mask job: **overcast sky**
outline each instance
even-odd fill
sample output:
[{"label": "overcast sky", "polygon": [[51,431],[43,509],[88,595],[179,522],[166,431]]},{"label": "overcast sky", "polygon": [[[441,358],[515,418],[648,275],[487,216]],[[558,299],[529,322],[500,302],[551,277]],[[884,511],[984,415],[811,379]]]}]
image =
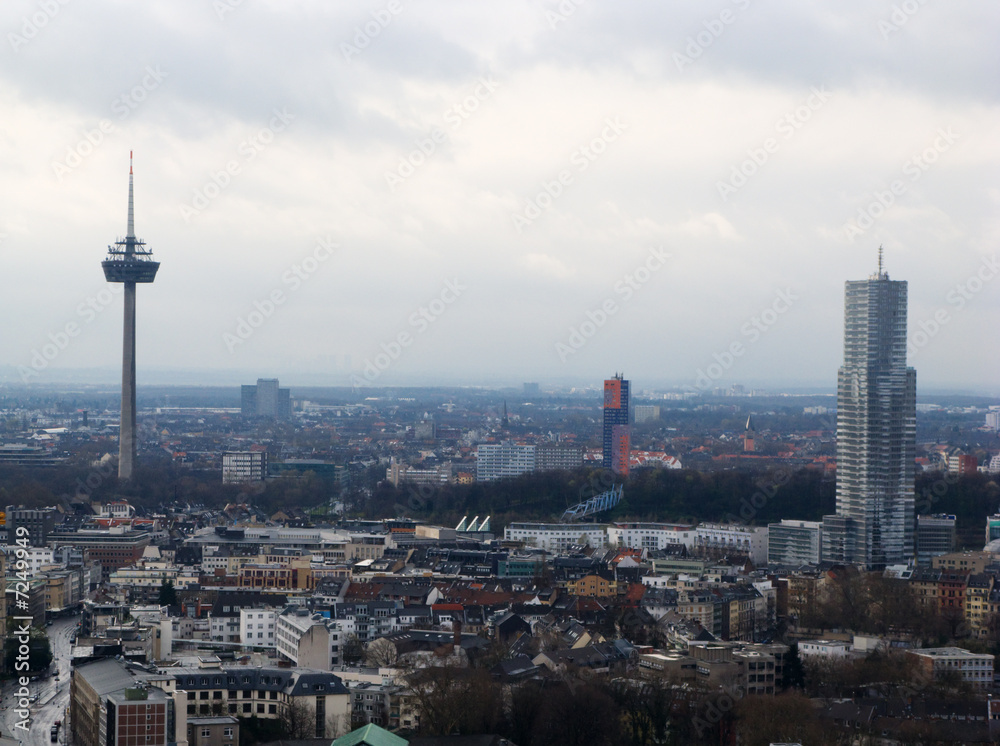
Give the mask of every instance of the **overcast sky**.
[{"label": "overcast sky", "polygon": [[109,294],[100,266],[108,244],[125,233],[129,150],[134,150],[136,231],[162,263],[155,284],[138,287],[139,383],[195,371],[214,381],[278,375],[287,384],[597,382],[620,369],[638,385],[834,385],[842,356],[843,282],[873,273],[881,243],[890,278],[909,281],[910,364],[918,370],[918,386],[999,393],[1000,107],[1000,7],[990,3],[863,0],[825,4],[737,0],[733,2],[392,2],[7,0],[0,5],[0,234],[3,379],[54,383],[80,368],[111,376],[121,354],[122,294]]}]

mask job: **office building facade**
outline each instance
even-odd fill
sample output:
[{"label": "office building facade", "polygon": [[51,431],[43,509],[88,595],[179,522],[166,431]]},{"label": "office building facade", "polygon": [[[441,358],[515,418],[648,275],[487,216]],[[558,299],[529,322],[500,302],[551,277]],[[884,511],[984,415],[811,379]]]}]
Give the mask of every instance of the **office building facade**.
[{"label": "office building facade", "polygon": [[824,559],[857,564],[869,570],[883,570],[887,565],[911,561],[914,549],[914,476],[916,372],[906,365],[907,282],[890,280],[879,260],[879,270],[866,280],[846,282],[845,298],[844,362],[838,373],[837,446],[837,517],[824,518]]},{"label": "office building facade", "polygon": [[917,517],[915,544],[916,560],[918,565],[930,567],[934,557],[948,554],[954,551],[956,547],[956,515],[936,514],[938,515],[921,515]]},{"label": "office building facade", "polygon": [[613,379],[604,380],[603,426],[603,465],[619,475],[627,477],[629,472],[630,446],[629,404],[630,396],[630,382],[624,379],[619,373]]},{"label": "office building facade", "polygon": [[281,420],[291,420],[291,410],[290,389],[280,389],[278,379],[258,379],[256,385],[242,385],[241,390],[241,413],[244,418],[251,418],[260,417]]},{"label": "office building facade", "polygon": [[225,452],[222,457],[222,480],[224,484],[235,484],[265,481],[268,472],[267,455],[266,451],[247,451],[243,452]]}]

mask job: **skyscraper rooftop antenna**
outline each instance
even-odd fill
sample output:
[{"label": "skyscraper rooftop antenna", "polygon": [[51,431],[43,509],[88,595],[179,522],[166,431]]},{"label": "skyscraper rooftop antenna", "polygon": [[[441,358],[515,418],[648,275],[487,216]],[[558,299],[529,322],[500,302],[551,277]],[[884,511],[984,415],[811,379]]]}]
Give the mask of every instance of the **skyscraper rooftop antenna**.
[{"label": "skyscraper rooftop antenna", "polygon": [[[135,239],[134,226],[134,211],[133,188],[133,151],[130,150],[129,192],[128,195],[128,212],[127,239]],[[134,245],[128,247],[134,250]],[[132,251],[127,252],[132,254]]]},{"label": "skyscraper rooftop antenna", "polygon": [[869,278],[873,280],[889,280],[888,274],[884,270],[884,249],[881,244],[878,249],[878,268],[876,273]]}]

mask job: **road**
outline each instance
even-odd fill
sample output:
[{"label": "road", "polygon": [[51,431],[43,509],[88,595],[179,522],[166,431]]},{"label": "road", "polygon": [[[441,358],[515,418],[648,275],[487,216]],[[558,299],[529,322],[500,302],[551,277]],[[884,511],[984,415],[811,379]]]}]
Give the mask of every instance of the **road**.
[{"label": "road", "polygon": [[25,746],[51,746],[50,729],[55,720],[61,720],[65,726],[60,729],[59,740],[61,744],[67,743],[66,722],[69,700],[70,662],[70,639],[79,620],[77,616],[57,620],[45,630],[49,636],[53,654],[52,671],[58,670],[58,676],[52,675],[29,683],[30,693],[38,695],[38,700],[30,706],[30,728],[27,733],[23,730],[13,730],[19,719],[14,710],[16,706],[15,693],[19,686],[11,680],[2,686],[2,701],[0,709],[0,729],[3,735],[17,739]]}]

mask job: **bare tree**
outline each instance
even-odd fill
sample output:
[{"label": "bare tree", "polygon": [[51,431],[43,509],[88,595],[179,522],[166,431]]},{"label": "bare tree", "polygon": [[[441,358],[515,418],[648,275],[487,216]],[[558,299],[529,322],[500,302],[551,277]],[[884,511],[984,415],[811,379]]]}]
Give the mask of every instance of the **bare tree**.
[{"label": "bare tree", "polygon": [[395,645],[389,641],[383,638],[379,638],[369,644],[366,653],[366,661],[369,666],[376,667],[395,667],[399,661],[399,656]]},{"label": "bare tree", "polygon": [[285,732],[285,738],[292,740],[301,740],[315,737],[315,714],[301,698],[292,697],[282,711],[280,721]]},{"label": "bare tree", "polygon": [[357,635],[353,634],[349,634],[344,641],[342,653],[342,661],[347,665],[353,665],[361,661],[364,657],[365,652],[364,647]]}]

